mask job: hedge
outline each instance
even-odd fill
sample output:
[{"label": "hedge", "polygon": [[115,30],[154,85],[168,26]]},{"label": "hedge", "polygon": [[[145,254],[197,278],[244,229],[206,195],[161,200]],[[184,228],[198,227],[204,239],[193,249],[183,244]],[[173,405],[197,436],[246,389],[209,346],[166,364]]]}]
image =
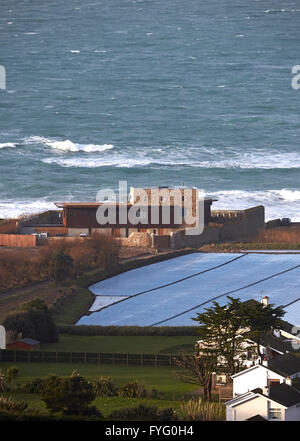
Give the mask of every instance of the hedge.
[{"label": "hedge", "polygon": [[170,326],[158,327],[144,326],[146,327],[138,326],[103,326],[81,325],[77,326],[71,325],[58,325],[59,333],[64,334],[87,336],[198,336],[198,326],[180,326],[174,327]]}]

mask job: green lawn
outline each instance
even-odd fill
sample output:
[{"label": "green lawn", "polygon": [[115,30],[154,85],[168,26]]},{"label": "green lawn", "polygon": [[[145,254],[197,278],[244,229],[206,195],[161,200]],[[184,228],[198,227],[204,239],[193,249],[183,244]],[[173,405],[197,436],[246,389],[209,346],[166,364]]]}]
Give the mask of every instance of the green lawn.
[{"label": "green lawn", "polygon": [[[109,375],[118,387],[125,384],[130,380],[134,379],[143,383],[148,391],[155,389],[163,393],[162,398],[160,399],[147,398],[143,399],[136,399],[120,397],[113,397],[97,398],[94,403],[103,414],[105,416],[109,415],[113,410],[136,406],[140,404],[151,405],[155,406],[161,409],[171,407],[178,409],[181,401],[185,395],[197,388],[197,385],[183,383],[178,380],[176,376],[176,370],[166,367],[152,368],[154,367],[119,366],[103,365],[99,366],[93,365],[74,364],[30,363],[8,363],[0,362],[0,370],[4,371],[8,367],[13,365],[19,367],[19,373],[16,385],[20,386],[29,380],[35,377],[44,377],[49,374],[68,375],[75,369],[82,375],[89,379],[101,375]],[[38,409],[46,414],[46,407],[37,394],[25,394],[17,391],[13,393],[14,400],[23,400],[28,403],[29,407]]]},{"label": "green lawn", "polygon": [[191,352],[196,341],[196,337],[188,336],[82,336],[61,334],[59,338],[59,342],[50,344],[45,344],[41,345],[41,350],[50,351],[75,352],[107,352],[139,354],[139,353],[158,354],[175,354],[182,350],[186,352]]},{"label": "green lawn", "polygon": [[176,369],[167,367],[160,367],[156,368],[152,367],[105,365],[77,364],[61,363],[24,363],[0,362],[0,370],[4,370],[11,365],[19,367],[19,373],[17,381],[17,385],[21,385],[28,380],[37,377],[44,377],[50,374],[65,375],[69,375],[75,368],[79,373],[87,378],[92,378],[101,375],[109,375],[118,386],[123,385],[131,379],[135,379],[144,383],[145,387],[150,390],[154,388],[164,393],[166,399],[178,399],[184,394],[189,392],[197,388],[197,386],[180,382],[175,375]]}]

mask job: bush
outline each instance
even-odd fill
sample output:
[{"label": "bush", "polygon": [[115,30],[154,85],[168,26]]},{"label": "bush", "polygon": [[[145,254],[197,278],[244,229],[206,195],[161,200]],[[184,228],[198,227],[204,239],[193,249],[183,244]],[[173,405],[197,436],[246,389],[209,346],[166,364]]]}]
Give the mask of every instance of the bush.
[{"label": "bush", "polygon": [[97,397],[106,397],[117,396],[118,394],[118,389],[116,385],[112,382],[110,377],[100,376],[92,380],[91,382],[93,389],[96,394]]},{"label": "bush", "polygon": [[14,401],[12,397],[6,397],[0,396],[0,411],[4,412],[15,413],[21,414],[24,413],[28,406],[24,401],[16,402]]},{"label": "bush", "polygon": [[181,404],[179,414],[181,420],[188,421],[218,421],[225,420],[225,408],[224,404],[220,403],[207,402],[200,399],[197,400],[193,399],[189,401]]},{"label": "bush", "polygon": [[129,381],[126,385],[122,387],[120,391],[120,395],[124,397],[135,398],[143,398],[147,396],[147,392],[143,384],[135,380],[131,380],[133,381]]},{"label": "bush", "polygon": [[50,343],[58,341],[58,331],[47,306],[41,299],[35,299],[23,305],[23,311],[19,313],[7,316],[3,324],[6,329],[12,333],[15,338],[21,333],[23,338],[27,337],[38,340],[45,343]]},{"label": "bush", "polygon": [[61,412],[65,415],[84,415],[101,417],[101,413],[97,410],[95,406],[90,406],[90,403],[95,399],[96,395],[91,384],[83,377],[76,372],[73,372],[72,375],[66,378],[53,375],[49,377],[45,381],[41,393],[41,399],[45,402],[48,409],[53,413]]},{"label": "bush", "polygon": [[140,420],[161,421],[169,421],[176,420],[175,410],[171,408],[159,410],[154,406],[147,406],[142,404],[134,408],[126,408],[119,410],[113,411],[108,417],[109,420],[124,420],[128,421],[133,420]]},{"label": "bush", "polygon": [[20,389],[20,391],[24,393],[35,394],[40,394],[42,391],[45,381],[45,379],[37,378],[33,378],[35,379],[26,382]]}]

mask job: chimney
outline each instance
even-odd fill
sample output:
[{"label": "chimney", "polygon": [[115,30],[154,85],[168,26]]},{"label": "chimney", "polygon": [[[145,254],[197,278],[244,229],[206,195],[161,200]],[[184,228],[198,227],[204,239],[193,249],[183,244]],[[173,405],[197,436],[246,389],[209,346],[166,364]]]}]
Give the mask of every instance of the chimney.
[{"label": "chimney", "polygon": [[265,354],[262,358],[262,365],[266,367],[268,367],[268,359],[266,355]]},{"label": "chimney", "polygon": [[269,301],[269,297],[268,296],[264,296],[261,300],[261,304],[262,303],[264,307],[268,306]]},{"label": "chimney", "polygon": [[286,377],[285,384],[286,382],[286,385],[292,386],[292,382],[291,377],[287,376],[289,377]]},{"label": "chimney", "polygon": [[265,388],[264,386],[262,390],[264,395],[269,396],[269,389],[266,385]]}]

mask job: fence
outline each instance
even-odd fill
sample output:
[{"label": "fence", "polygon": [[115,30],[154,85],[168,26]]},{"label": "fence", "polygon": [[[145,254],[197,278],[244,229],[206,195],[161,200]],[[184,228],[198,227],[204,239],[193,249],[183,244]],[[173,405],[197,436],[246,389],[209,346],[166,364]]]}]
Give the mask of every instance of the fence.
[{"label": "fence", "polygon": [[34,351],[8,350],[0,350],[0,362],[20,362],[69,363],[95,364],[130,365],[148,366],[157,367],[161,366],[176,367],[175,359],[179,357],[176,355],[152,354],[136,354],[102,353],[72,352],[53,352],[33,350]]},{"label": "fence", "polygon": [[0,246],[6,246],[24,248],[32,247],[36,247],[37,243],[37,241],[36,236],[30,235],[7,234],[6,234],[0,234]]}]

